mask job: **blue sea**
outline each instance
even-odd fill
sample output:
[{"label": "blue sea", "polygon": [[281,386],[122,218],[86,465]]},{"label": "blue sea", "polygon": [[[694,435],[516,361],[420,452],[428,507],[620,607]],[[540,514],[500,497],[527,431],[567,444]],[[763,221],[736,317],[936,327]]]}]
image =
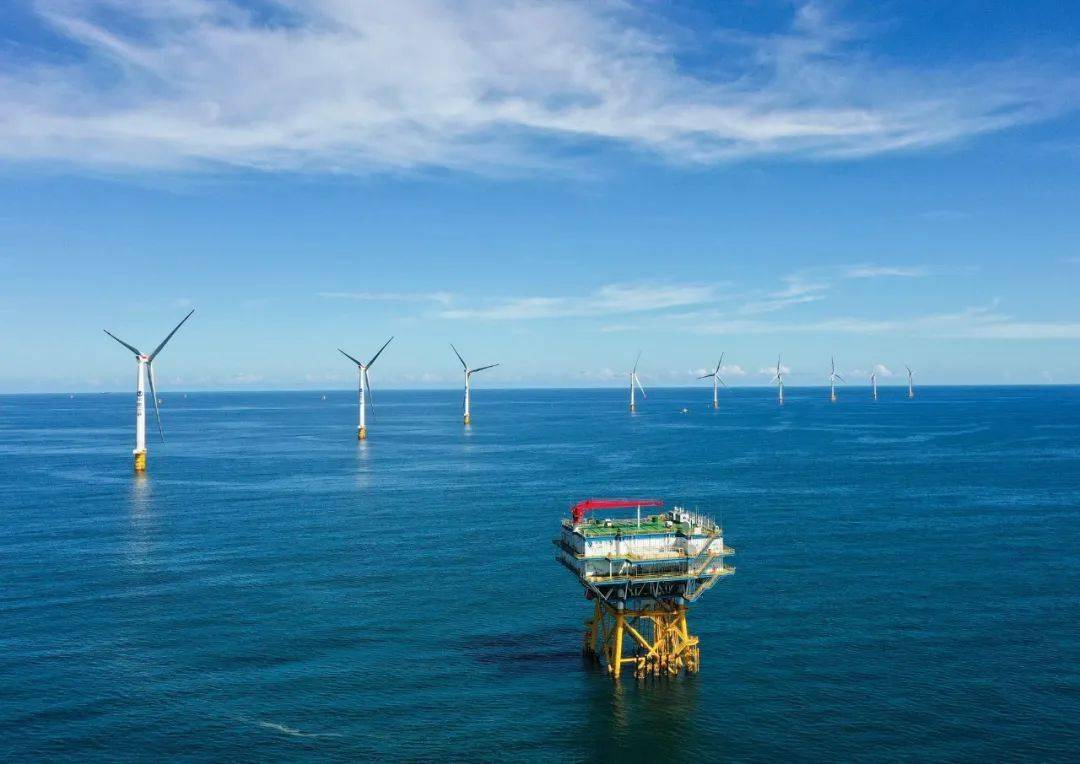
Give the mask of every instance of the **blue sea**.
[{"label": "blue sea", "polygon": [[[133,395],[0,396],[0,760],[369,761],[1076,761],[1080,756],[1080,387],[920,388],[912,401],[898,388],[884,388],[876,405],[865,388],[845,387],[833,406],[822,389],[790,389],[783,409],[768,389],[736,389],[710,411],[711,388],[654,390],[631,416],[622,390],[476,390],[471,429],[461,427],[458,391],[378,391],[367,443],[355,441],[355,392],[161,393],[167,443],[151,441],[147,476],[132,475]],[[659,497],[721,518],[737,572],[714,587],[691,611],[691,628],[701,637],[702,671],[697,675],[618,686],[579,655],[589,604],[571,575],[554,561],[553,537],[572,503],[586,497],[628,494]]]}]

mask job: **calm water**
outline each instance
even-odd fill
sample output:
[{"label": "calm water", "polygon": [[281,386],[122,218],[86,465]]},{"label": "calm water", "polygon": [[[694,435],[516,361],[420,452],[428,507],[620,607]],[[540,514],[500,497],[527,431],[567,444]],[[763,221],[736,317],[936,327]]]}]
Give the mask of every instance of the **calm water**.
[{"label": "calm water", "polygon": [[[131,476],[132,395],[0,396],[0,759],[154,757],[204,759],[640,760],[652,757],[709,760],[1076,760],[1080,735],[1080,388],[922,388],[914,402],[887,388],[877,406],[852,387],[831,407],[820,390],[794,390],[781,410],[766,389],[729,392],[719,413],[704,408],[711,390],[652,390],[637,416],[627,414],[622,391],[477,391],[472,430],[462,429],[456,392],[381,392],[368,443],[356,444],[354,393],[163,394],[168,444],[151,443],[147,478]],[[588,605],[571,576],[554,562],[551,539],[573,500],[603,494],[654,494],[721,516],[738,572],[708,593],[691,614],[702,643],[702,672],[695,677],[615,689],[605,674],[582,663],[578,650]]]}]

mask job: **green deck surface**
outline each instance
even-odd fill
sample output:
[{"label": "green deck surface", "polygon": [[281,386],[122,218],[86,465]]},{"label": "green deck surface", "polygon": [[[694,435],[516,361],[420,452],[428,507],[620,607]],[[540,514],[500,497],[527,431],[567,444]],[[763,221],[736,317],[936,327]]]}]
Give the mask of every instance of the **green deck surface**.
[{"label": "green deck surface", "polygon": [[643,517],[639,528],[636,518],[615,520],[611,520],[612,526],[608,527],[604,525],[604,521],[593,523],[584,523],[579,527],[583,536],[590,537],[613,535],[617,531],[621,531],[623,536],[632,535],[667,533],[674,533],[680,530],[685,532],[689,530],[686,524],[675,524],[668,528],[666,524],[667,517],[654,517],[649,518]]}]

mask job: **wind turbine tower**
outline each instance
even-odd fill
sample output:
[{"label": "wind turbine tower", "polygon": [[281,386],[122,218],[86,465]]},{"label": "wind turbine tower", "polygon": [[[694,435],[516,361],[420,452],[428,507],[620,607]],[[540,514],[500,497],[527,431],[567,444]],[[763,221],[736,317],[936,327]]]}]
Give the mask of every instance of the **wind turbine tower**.
[{"label": "wind turbine tower", "polygon": [[727,388],[726,383],[720,378],[719,374],[722,364],[724,354],[722,354],[716,368],[712,373],[706,374],[698,378],[699,380],[709,378],[711,378],[713,382],[713,401],[712,405],[714,410],[718,408],[718,386],[722,385]]},{"label": "wind turbine tower", "polygon": [[134,470],[141,473],[146,471],[146,456],[147,452],[145,426],[146,413],[145,400],[145,388],[148,381],[153,400],[157,424],[162,442],[164,442],[164,437],[156,391],[153,362],[168,342],[195,311],[192,309],[150,354],[144,354],[136,348],[120,339],[107,330],[103,331],[134,354],[137,362],[136,425],[136,442],[134,452]]},{"label": "wind turbine tower", "polygon": [[456,348],[451,342],[451,346],[463,367],[465,380],[464,381],[463,423],[466,425],[471,425],[470,398],[470,389],[471,375],[477,372],[496,367],[498,363],[470,369]]},{"label": "wind turbine tower", "polygon": [[635,389],[635,385],[639,388],[643,398],[647,398],[645,391],[641,384],[636,372],[641,355],[641,351],[639,351],[633,368],[630,374],[629,392],[630,396],[629,411],[636,412]]},{"label": "wind turbine tower", "polygon": [[910,367],[904,365],[907,371],[908,377],[908,399],[914,399],[913,378],[913,373]]},{"label": "wind turbine tower", "polygon": [[778,385],[778,404],[783,407],[784,404],[784,391],[783,372],[782,370],[780,357],[779,355],[774,380]]},{"label": "wind turbine tower", "polygon": [[836,388],[836,381],[844,382],[845,380],[836,371],[834,358],[831,358],[830,387],[830,402],[834,403],[837,401]]},{"label": "wind turbine tower", "polygon": [[872,372],[870,377],[870,381],[872,388],[872,399],[877,402],[878,398],[878,393],[876,375],[876,367]]},{"label": "wind turbine tower", "polygon": [[366,405],[371,407],[373,415],[374,413],[373,399],[368,375],[368,371],[385,348],[389,345],[393,338],[392,336],[366,364],[360,361],[339,348],[339,352],[355,364],[358,368],[359,384],[358,400],[359,404],[359,416],[357,440],[366,440],[367,436],[366,425]]}]

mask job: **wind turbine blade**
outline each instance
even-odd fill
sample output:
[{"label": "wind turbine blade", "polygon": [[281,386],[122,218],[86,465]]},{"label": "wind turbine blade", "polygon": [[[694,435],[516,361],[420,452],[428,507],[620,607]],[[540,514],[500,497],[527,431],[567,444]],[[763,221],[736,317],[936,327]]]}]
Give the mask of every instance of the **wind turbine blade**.
[{"label": "wind turbine blade", "polygon": [[192,309],[176,326],[148,357],[151,362],[156,357],[184,323],[192,316],[196,309]]},{"label": "wind turbine blade", "polygon": [[136,348],[120,339],[107,330],[103,330],[106,334],[131,351],[137,356],[141,355],[141,352]]},{"label": "wind turbine blade", "polygon": [[725,387],[725,388],[729,388],[728,387],[722,378],[717,377],[717,379],[721,385]]},{"label": "wind turbine blade", "polygon": [[390,343],[394,338],[392,335],[391,338],[387,340],[377,353],[372,358],[367,364],[367,368],[369,368],[373,365],[375,361],[383,351]]},{"label": "wind turbine blade", "polygon": [[471,374],[473,373],[481,371],[499,366],[498,362],[496,364],[493,364],[469,370]]},{"label": "wind turbine blade", "polygon": [[836,379],[837,379],[842,382],[846,382],[842,376],[838,374],[835,375]]},{"label": "wind turbine blade", "polygon": [[466,372],[468,371],[467,365],[461,355],[457,350],[452,343],[450,345],[453,350],[455,354],[458,358]]},{"label": "wind turbine blade", "polygon": [[699,380],[705,379],[707,378],[711,378],[715,376],[715,373],[710,373],[705,375],[704,375],[697,378]]},{"label": "wind turbine blade", "polygon": [[718,374],[721,368],[722,364],[725,354],[723,351],[718,362],[716,369],[716,373]]},{"label": "wind turbine blade", "polygon": [[357,359],[347,353],[339,348],[338,347],[339,352],[357,365],[358,367],[363,368],[363,364]]},{"label": "wind turbine blade", "polygon": [[642,353],[643,352],[639,350],[639,352],[636,357],[632,373],[636,374],[636,370],[638,366]]},{"label": "wind turbine blade", "polygon": [[165,441],[159,408],[158,397],[156,392],[155,377],[152,362],[148,362],[148,378],[151,394],[153,401],[157,424],[162,442]]},{"label": "wind turbine blade", "polygon": [[372,390],[366,368],[362,368],[363,380],[366,392],[366,399],[373,418],[375,418],[375,408],[374,406]]},{"label": "wind turbine blade", "polygon": [[633,376],[634,381],[637,385],[644,399],[648,397],[645,390],[641,384],[635,372]]}]

